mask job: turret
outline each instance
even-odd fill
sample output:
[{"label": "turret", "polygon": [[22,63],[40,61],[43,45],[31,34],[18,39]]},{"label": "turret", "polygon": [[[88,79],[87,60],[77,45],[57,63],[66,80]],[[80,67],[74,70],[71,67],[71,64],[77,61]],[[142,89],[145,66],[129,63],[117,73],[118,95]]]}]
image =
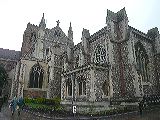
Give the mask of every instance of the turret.
[{"label": "turret", "polygon": [[82,39],[81,37],[82,41],[82,45],[84,50],[87,55],[88,53],[88,48],[89,40],[88,42],[90,35],[89,30],[83,28],[82,35]]},{"label": "turret", "polygon": [[153,28],[149,30],[148,29],[147,35],[155,41],[155,50],[156,54],[159,54],[160,52],[160,35],[157,27]]},{"label": "turret", "polygon": [[68,37],[70,41],[73,41],[73,33],[71,23],[70,21],[70,24],[68,32]]},{"label": "turret", "polygon": [[45,29],[46,26],[44,16],[44,12],[41,20],[41,21],[39,25],[40,28]]}]

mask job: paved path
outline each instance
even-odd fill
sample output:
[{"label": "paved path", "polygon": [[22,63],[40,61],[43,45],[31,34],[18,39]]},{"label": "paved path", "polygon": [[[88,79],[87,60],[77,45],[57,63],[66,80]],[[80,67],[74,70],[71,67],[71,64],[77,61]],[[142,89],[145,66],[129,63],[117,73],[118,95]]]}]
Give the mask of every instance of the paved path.
[{"label": "paved path", "polygon": [[[147,111],[143,112],[143,114],[141,117],[137,112],[126,114],[119,115],[115,115],[107,117],[93,118],[95,117],[91,118],[88,118],[84,117],[80,119],[85,120],[160,120],[160,109],[154,109],[156,110]],[[34,114],[32,114],[28,112],[23,111],[19,117],[17,113],[17,112],[13,115],[15,116],[11,116],[11,112],[7,105],[5,105],[4,107],[3,105],[2,112],[0,112],[0,120],[48,120],[50,119],[44,118],[40,116],[38,116]],[[64,118],[63,120],[70,120],[75,118],[71,117],[73,118]],[[53,117],[52,119],[49,120],[55,120],[54,119]],[[77,116],[75,119],[78,119]],[[60,119],[62,120],[62,119],[63,118],[58,118]]]},{"label": "paved path", "polygon": [[22,111],[19,117],[17,111],[16,111],[12,117],[11,112],[11,111],[9,107],[7,106],[9,105],[5,105],[2,107],[2,111],[0,113],[0,120],[49,120],[41,117],[39,117],[37,116],[29,113],[27,112]]}]

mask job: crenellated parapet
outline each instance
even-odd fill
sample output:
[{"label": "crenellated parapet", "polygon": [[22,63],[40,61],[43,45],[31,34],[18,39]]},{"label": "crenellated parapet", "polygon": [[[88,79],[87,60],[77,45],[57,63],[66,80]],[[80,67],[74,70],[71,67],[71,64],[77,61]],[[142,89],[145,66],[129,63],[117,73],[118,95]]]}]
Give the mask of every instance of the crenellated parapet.
[{"label": "crenellated parapet", "polygon": [[34,44],[36,37],[37,39],[38,29],[39,27],[33,24],[28,23],[27,26],[26,30],[24,32],[23,37],[22,48],[21,46],[22,57],[27,57],[28,55],[28,58],[31,54],[34,48]]},{"label": "crenellated parapet", "polygon": [[104,36],[108,33],[109,33],[110,30],[108,26],[107,26],[103,28],[92,35],[90,37],[89,42],[91,43],[100,38]]},{"label": "crenellated parapet", "polygon": [[153,41],[149,35],[145,33],[144,33],[141,31],[137,30],[137,29],[130,26],[129,27],[134,35],[134,37],[135,37],[139,39],[148,41],[149,43],[153,42]]},{"label": "crenellated parapet", "polygon": [[122,9],[116,13],[112,12],[109,10],[107,10],[107,14],[106,21],[107,26],[109,26],[111,30],[111,33],[110,33],[112,37],[113,41],[122,41],[126,39],[128,31],[128,21],[129,23],[128,18],[124,7],[123,9]]}]

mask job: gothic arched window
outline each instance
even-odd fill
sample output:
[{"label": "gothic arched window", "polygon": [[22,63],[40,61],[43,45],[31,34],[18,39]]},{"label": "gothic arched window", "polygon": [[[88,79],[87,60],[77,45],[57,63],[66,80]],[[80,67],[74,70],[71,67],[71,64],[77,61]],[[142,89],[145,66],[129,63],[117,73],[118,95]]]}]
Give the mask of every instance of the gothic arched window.
[{"label": "gothic arched window", "polygon": [[102,86],[102,89],[105,96],[108,96],[109,94],[109,89],[108,91],[109,85],[109,84],[105,79],[105,81]]},{"label": "gothic arched window", "polygon": [[77,83],[78,81],[78,94],[79,96],[83,96],[86,95],[86,81],[84,77],[82,76],[79,77]]},{"label": "gothic arched window", "polygon": [[139,74],[141,74],[142,78],[143,81],[147,82],[149,78],[148,77],[148,62],[149,64],[148,56],[145,49],[142,44],[143,43],[137,42],[137,44],[135,46],[135,52],[136,56],[137,68]]},{"label": "gothic arched window", "polygon": [[30,40],[31,42],[35,42],[36,38],[36,34],[37,33],[33,32],[31,34],[31,39]]},{"label": "gothic arched window", "polygon": [[30,77],[29,88],[42,88],[43,80],[43,76],[44,72],[42,68],[39,64],[37,64],[33,66],[30,73]]},{"label": "gothic arched window", "polygon": [[94,63],[102,64],[106,62],[106,52],[105,48],[101,45],[97,45],[96,50],[95,48],[94,58],[93,59]]},{"label": "gothic arched window", "polygon": [[71,76],[69,76],[66,83],[66,88],[67,96],[72,96],[72,85]]}]

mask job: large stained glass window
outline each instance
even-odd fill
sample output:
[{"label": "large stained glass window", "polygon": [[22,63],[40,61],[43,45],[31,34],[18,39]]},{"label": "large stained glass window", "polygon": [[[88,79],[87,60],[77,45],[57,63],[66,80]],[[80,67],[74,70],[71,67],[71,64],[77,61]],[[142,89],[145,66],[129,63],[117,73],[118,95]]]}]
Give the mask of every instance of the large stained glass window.
[{"label": "large stained glass window", "polygon": [[37,64],[33,66],[30,73],[30,77],[29,88],[42,88],[43,80],[43,76],[44,72],[42,68],[39,64]]},{"label": "large stained glass window", "polygon": [[106,52],[105,48],[101,45],[97,45],[96,50],[95,48],[94,58],[93,59],[94,63],[102,64],[106,62]]}]

